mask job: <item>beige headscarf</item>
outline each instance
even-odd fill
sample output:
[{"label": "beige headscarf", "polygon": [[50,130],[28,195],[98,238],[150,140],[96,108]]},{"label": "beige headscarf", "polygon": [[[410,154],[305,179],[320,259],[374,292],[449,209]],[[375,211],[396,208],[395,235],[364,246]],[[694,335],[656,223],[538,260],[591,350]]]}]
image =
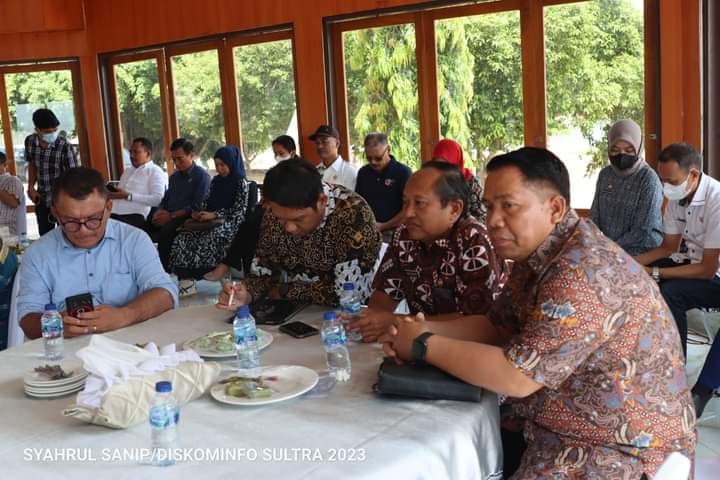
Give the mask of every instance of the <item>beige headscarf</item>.
[{"label": "beige headscarf", "polygon": [[639,125],[634,121],[630,119],[623,119],[613,124],[608,133],[608,154],[611,147],[619,141],[622,140],[633,146],[637,155],[640,159],[630,168],[626,170],[620,170],[613,167],[613,169],[618,175],[625,176],[632,174],[639,170],[644,163],[642,156],[644,145],[642,131]]}]

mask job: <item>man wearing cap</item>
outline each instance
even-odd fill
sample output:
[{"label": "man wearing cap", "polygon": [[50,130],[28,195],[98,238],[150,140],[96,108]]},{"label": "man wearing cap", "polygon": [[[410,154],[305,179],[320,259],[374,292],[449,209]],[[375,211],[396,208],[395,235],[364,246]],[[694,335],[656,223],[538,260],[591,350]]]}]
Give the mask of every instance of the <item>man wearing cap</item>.
[{"label": "man wearing cap", "polygon": [[638,124],[631,119],[617,121],[608,132],[608,156],[610,165],[602,169],[599,175],[589,217],[607,237],[614,241],[630,255],[638,255],[659,246],[662,240],[662,222],[661,218],[662,186],[655,171],[642,159],[643,143],[642,132]]},{"label": "man wearing cap", "polygon": [[[65,137],[58,135],[59,120],[50,109],[40,108],[33,113],[34,133],[25,138],[25,158],[28,163],[28,196],[35,204],[35,210],[40,236],[55,228],[55,220],[52,216],[50,209],[52,202],[52,184],[60,175],[63,171],[80,165],[76,153]],[[37,181],[37,189],[34,187]]]},{"label": "man wearing cap", "polygon": [[341,185],[354,192],[356,186],[357,170],[350,162],[343,159],[340,155],[338,151],[340,144],[340,136],[338,130],[329,125],[320,125],[314,133],[308,138],[315,143],[317,153],[321,160],[321,164],[317,167],[322,176],[322,180],[327,183]]}]

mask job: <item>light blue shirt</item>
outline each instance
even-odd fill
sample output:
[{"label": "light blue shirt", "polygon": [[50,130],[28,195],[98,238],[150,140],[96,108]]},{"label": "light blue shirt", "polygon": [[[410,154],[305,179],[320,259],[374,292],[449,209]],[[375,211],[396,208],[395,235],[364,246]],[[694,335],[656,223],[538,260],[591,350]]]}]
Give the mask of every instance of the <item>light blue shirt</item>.
[{"label": "light blue shirt", "polygon": [[179,304],[177,287],[163,268],[156,249],[145,232],[129,225],[110,219],[107,223],[104,238],[92,249],[75,248],[65,237],[61,228],[56,228],[32,244],[23,255],[19,272],[20,287],[17,300],[18,319],[22,319],[26,314],[44,311],[45,304],[54,303],[60,311],[65,311],[65,299],[70,296],[86,293],[92,294],[94,306],[105,304],[117,307],[126,306],[140,295],[154,288],[163,288],[172,294],[175,308]]}]

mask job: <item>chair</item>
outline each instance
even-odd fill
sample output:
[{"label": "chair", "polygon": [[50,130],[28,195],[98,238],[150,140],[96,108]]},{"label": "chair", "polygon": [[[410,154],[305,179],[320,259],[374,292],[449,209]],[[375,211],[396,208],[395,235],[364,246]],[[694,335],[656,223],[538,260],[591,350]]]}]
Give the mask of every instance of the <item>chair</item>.
[{"label": "chair", "polygon": [[672,452],[667,458],[663,464],[658,470],[652,480],[684,480],[688,479],[691,467],[691,463],[689,459],[683,455],[677,452]]}]

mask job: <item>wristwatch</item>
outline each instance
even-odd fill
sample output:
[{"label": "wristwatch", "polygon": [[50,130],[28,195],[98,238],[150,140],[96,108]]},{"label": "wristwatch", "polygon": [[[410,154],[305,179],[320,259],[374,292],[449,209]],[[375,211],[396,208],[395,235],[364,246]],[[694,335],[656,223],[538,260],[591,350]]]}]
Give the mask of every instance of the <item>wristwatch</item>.
[{"label": "wristwatch", "polygon": [[412,344],[411,353],[412,360],[417,363],[425,363],[425,360],[427,352],[427,342],[429,338],[435,333],[432,332],[424,332],[414,339]]},{"label": "wristwatch", "polygon": [[658,266],[653,266],[652,269],[652,273],[651,275],[654,280],[659,283],[660,279],[660,270]]},{"label": "wristwatch", "polygon": [[128,192],[127,201],[132,202],[132,193]]}]

